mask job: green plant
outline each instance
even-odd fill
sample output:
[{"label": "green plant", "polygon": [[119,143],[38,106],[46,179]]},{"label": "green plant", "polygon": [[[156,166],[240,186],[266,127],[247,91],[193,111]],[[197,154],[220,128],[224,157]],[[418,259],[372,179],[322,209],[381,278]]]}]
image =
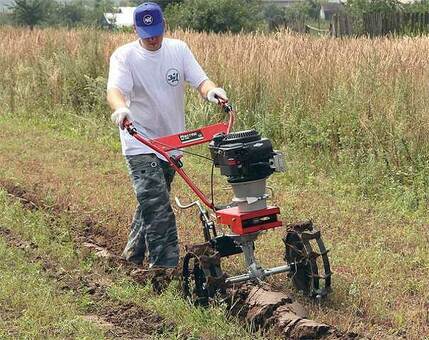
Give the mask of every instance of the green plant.
[{"label": "green plant", "polygon": [[204,31],[211,32],[232,32],[249,31],[254,30],[263,25],[263,18],[260,12],[259,4],[257,1],[235,0],[184,0],[183,2],[168,6],[165,12],[166,19],[171,28],[175,28],[192,29],[200,32]]},{"label": "green plant", "polygon": [[14,3],[10,6],[14,19],[17,24],[29,26],[30,30],[33,30],[34,26],[41,23],[46,17],[45,8],[47,3],[43,0],[14,0]]}]

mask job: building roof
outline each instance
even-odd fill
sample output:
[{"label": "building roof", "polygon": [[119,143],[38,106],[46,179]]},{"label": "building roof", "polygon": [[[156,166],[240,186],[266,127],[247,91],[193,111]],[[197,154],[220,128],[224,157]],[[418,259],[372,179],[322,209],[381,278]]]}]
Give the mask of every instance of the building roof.
[{"label": "building roof", "polygon": [[109,24],[113,26],[120,27],[129,27],[133,26],[133,14],[136,7],[117,7],[117,12],[113,13],[104,13],[104,17],[108,23]]}]

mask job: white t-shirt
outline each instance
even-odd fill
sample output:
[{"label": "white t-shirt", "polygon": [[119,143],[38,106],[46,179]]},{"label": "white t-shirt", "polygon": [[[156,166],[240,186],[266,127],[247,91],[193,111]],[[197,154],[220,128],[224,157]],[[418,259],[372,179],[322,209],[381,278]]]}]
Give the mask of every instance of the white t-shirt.
[{"label": "white t-shirt", "polygon": [[[141,134],[149,138],[154,138],[182,132],[185,130],[184,112],[184,99],[185,81],[195,88],[208,78],[185,42],[175,39],[164,38],[160,49],[156,51],[150,51],[143,48],[138,40],[120,47],[111,55],[107,89],[115,88],[120,90],[125,95],[131,114],[131,120],[137,122],[136,127]],[[130,155],[153,153],[155,152],[134,138],[125,130],[120,130],[120,134],[123,154]],[[162,159],[162,155],[156,154]]]}]

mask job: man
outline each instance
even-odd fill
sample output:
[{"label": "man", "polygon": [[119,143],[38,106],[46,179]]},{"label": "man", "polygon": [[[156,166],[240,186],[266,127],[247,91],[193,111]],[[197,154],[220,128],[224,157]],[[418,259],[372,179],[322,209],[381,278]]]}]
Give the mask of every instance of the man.
[{"label": "man", "polygon": [[129,135],[124,128],[124,118],[132,121],[146,137],[153,138],[178,133],[184,131],[184,99],[185,81],[197,89],[202,97],[217,104],[219,99],[228,100],[225,91],[210,81],[186,44],[180,40],[164,38],[165,22],[161,9],[157,4],[148,2],[137,7],[134,13],[134,27],[139,39],[118,48],[111,56],[107,92],[107,100],[113,111],[111,118],[114,123],[119,126],[122,148],[133,184],[138,203],[134,216],[127,244],[123,253],[125,259],[138,265],[142,263],[147,249],[149,266],[153,268],[174,268],[178,265],[179,254],[177,232],[175,217],[170,204],[169,193],[174,171],[161,156]]}]

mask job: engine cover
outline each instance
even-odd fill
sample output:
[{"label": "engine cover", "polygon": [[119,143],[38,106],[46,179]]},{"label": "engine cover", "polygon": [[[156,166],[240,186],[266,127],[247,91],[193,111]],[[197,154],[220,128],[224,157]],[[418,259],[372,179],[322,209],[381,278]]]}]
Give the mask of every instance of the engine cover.
[{"label": "engine cover", "polygon": [[209,145],[210,152],[216,167],[219,167],[222,175],[226,176],[229,183],[237,183],[257,180],[266,178],[272,174],[275,170],[272,165],[273,163],[273,158],[276,154],[274,151],[270,140],[266,138],[262,138],[256,130],[247,130],[245,131],[235,132],[228,134],[221,134],[215,135]]}]

